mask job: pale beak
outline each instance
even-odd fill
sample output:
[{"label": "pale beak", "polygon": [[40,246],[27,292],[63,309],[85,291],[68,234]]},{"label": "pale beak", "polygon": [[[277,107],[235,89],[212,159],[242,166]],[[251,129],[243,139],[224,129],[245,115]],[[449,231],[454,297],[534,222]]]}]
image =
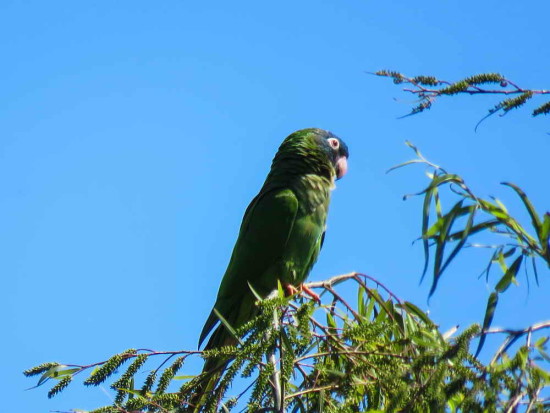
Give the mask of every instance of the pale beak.
[{"label": "pale beak", "polygon": [[337,179],[339,179],[343,177],[347,172],[348,168],[347,161],[347,157],[343,156],[337,159],[336,166]]}]

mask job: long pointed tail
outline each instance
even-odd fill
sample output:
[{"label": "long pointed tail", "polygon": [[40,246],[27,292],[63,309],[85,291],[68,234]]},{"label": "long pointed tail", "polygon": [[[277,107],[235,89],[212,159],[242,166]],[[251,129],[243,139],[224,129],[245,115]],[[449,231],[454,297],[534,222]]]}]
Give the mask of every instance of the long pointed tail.
[{"label": "long pointed tail", "polygon": [[[240,295],[234,297],[234,305],[230,307],[230,311],[221,311],[224,319],[220,321],[219,314],[216,310],[213,310],[206,322],[199,340],[199,345],[206,337],[211,329],[218,323],[203,350],[220,349],[227,346],[234,346],[238,344],[238,339],[235,337],[234,332],[230,332],[226,326],[226,324],[235,329],[241,326],[257,314],[257,308],[254,303],[256,299],[249,291],[244,294]],[[226,369],[234,358],[230,356],[209,357],[205,362],[201,375],[196,378],[197,382],[196,389],[189,403],[193,408],[190,412],[197,413],[202,411],[206,411],[203,407],[217,406],[222,392],[217,391],[218,384]]]},{"label": "long pointed tail", "polygon": [[[214,357],[206,360],[201,374],[197,379],[198,383],[191,398],[188,403],[189,407],[188,412],[199,413],[203,407],[215,405],[219,402],[220,394],[214,391],[215,390],[227,367],[233,358],[225,356],[223,357]],[[210,338],[204,350],[216,349],[226,346],[235,346],[238,342],[226,329],[223,325],[219,325]]]}]

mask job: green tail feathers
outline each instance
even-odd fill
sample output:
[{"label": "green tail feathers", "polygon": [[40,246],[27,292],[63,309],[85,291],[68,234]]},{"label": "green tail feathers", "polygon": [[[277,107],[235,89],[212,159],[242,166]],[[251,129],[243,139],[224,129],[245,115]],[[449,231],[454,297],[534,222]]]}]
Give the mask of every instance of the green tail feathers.
[{"label": "green tail feathers", "polygon": [[[229,356],[219,356],[206,359],[201,375],[196,379],[198,383],[191,399],[188,403],[189,408],[187,412],[199,413],[202,408],[211,404],[216,405],[219,400],[211,400],[220,398],[215,391],[220,380],[228,365],[234,359]],[[225,328],[224,324],[220,324],[213,333],[205,347],[205,350],[218,349],[228,346],[234,346],[238,344],[238,339],[230,332]],[[201,334],[201,344],[204,339]]]}]

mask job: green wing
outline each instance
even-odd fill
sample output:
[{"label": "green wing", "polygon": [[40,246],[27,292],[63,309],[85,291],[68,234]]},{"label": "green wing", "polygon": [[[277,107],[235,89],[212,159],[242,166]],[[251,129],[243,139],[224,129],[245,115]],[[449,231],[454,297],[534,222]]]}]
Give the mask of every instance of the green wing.
[{"label": "green wing", "polygon": [[[265,296],[277,286],[277,279],[282,276],[281,272],[284,266],[285,251],[294,225],[299,206],[295,194],[289,189],[276,188],[265,192],[261,192],[251,203],[245,213],[238,238],[232,254],[231,259],[220,286],[215,307],[233,327],[237,327],[253,315],[255,298],[250,290],[248,283],[261,295]],[[199,346],[218,322],[218,318],[212,311],[202,331],[199,341]],[[207,348],[224,345],[222,337],[217,339],[213,337],[209,342]]]},{"label": "green wing", "polygon": [[[263,189],[247,208],[236,244],[228,267],[222,280],[214,307],[233,328],[237,328],[255,315],[255,295],[250,291],[250,286],[264,298],[277,287],[278,280],[298,286],[305,280],[318,255],[323,239],[329,200],[330,188],[323,188],[314,182],[310,182],[303,188],[292,189],[279,187]],[[213,334],[205,348],[212,348],[232,344],[233,337],[222,327]],[[218,322],[216,314],[212,311],[204,327],[199,340],[199,346]]]}]

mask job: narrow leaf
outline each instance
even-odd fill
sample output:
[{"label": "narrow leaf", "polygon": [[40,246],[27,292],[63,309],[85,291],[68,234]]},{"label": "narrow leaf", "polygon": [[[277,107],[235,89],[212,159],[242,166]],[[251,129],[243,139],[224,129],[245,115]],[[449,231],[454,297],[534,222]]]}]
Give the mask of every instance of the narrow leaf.
[{"label": "narrow leaf", "polygon": [[467,208],[472,211],[469,216],[464,230],[463,231],[463,235],[462,237],[446,260],[442,267],[440,272],[443,273],[446,268],[455,257],[462,248],[466,242],[470,233],[473,223],[475,215],[477,208],[474,206]]},{"label": "narrow leaf", "polygon": [[412,149],[419,158],[423,158],[423,156],[420,152],[418,148],[411,142],[407,140],[406,139],[405,143],[408,147]]},{"label": "narrow leaf", "polygon": [[425,323],[425,324],[430,326],[434,324],[432,322],[428,317],[425,312],[415,305],[409,302],[404,302],[403,306],[408,312],[416,316]]},{"label": "narrow leaf", "polygon": [[337,328],[337,325],[333,316],[331,312],[327,312],[326,319],[327,317],[327,324],[330,328],[335,329]]},{"label": "narrow leaf", "polygon": [[175,376],[171,379],[174,380],[185,380],[192,379],[196,377],[195,375],[178,375],[180,376]]},{"label": "narrow leaf", "polygon": [[484,274],[486,274],[485,281],[488,282],[490,270],[492,266],[493,263],[497,261],[497,256],[502,249],[502,247],[500,247],[494,252],[486,267],[477,278],[481,278]]},{"label": "narrow leaf", "polygon": [[239,336],[237,335],[235,330],[229,323],[215,307],[212,309],[220,321],[226,328],[235,339],[242,345],[242,341],[241,341]]},{"label": "narrow leaf", "polygon": [[[250,282],[247,281],[248,286],[250,290],[258,301],[263,301],[263,299],[260,295],[260,294],[256,292],[256,291],[253,287]],[[280,285],[280,281],[278,281],[278,285]],[[216,314],[217,314],[217,309],[216,312],[215,310]]]},{"label": "narrow leaf", "polygon": [[505,258],[503,253],[501,249],[498,255],[497,260],[503,273],[505,273],[508,271],[508,267],[505,261]]},{"label": "narrow leaf", "polygon": [[278,296],[279,298],[283,298],[285,297],[285,293],[281,282],[280,280],[277,280],[277,286]]},{"label": "narrow leaf", "polygon": [[506,290],[512,282],[515,282],[516,276],[522,263],[523,255],[519,255],[512,264],[507,270],[503,276],[496,285],[495,290],[499,293],[506,291]]},{"label": "narrow leaf", "polygon": [[441,218],[443,214],[442,213],[442,205],[441,200],[439,195],[439,191],[437,187],[435,187],[433,193],[435,207],[436,215],[439,218]]},{"label": "narrow leaf", "polygon": [[421,159],[413,159],[394,166],[390,168],[386,171],[386,174],[391,172],[392,171],[411,164],[418,163],[425,163],[425,161]]},{"label": "narrow leaf", "polygon": [[[469,234],[472,235],[478,232],[482,231],[486,229],[491,229],[498,225],[500,221],[496,220],[490,220],[472,226],[469,231]],[[454,241],[458,239],[462,239],[464,236],[464,230],[462,230],[451,234],[448,236],[449,240]]]},{"label": "narrow leaf", "polygon": [[501,184],[511,187],[516,192],[523,202],[531,218],[533,226],[538,235],[540,241],[542,242],[541,235],[542,226],[540,218],[534,207],[524,192],[519,187],[514,184],[508,182],[504,182]]},{"label": "narrow leaf", "polygon": [[535,278],[535,280],[538,287],[539,285],[539,283],[538,272],[535,257],[533,256],[531,260],[533,270]]},{"label": "narrow leaf", "polygon": [[358,288],[358,295],[357,304],[358,312],[362,317],[366,317],[365,310],[365,299],[364,301],[365,294],[365,290],[362,286]]},{"label": "narrow leaf", "polygon": [[475,355],[476,358],[482,349],[486,338],[485,332],[490,326],[494,317],[495,310],[498,303],[498,292],[494,292],[490,294],[488,300],[486,310],[483,323],[481,335]]},{"label": "narrow leaf", "polygon": [[547,262],[550,267],[550,239],[549,241],[550,233],[550,213],[545,213],[543,221],[541,228],[540,240],[543,253],[543,257]]},{"label": "narrow leaf", "polygon": [[463,181],[461,177],[455,174],[443,174],[441,175],[436,175],[428,187],[418,193],[408,194],[403,197],[404,200],[408,199],[409,197],[421,195],[430,191],[434,188],[448,182],[455,183],[459,185],[463,185]]},{"label": "narrow leaf", "polygon": [[[427,191],[424,198],[422,220],[422,234],[426,233],[428,229],[429,221],[430,208],[433,191]],[[429,262],[429,246],[427,238],[423,237],[423,245],[425,261],[420,281],[421,284],[427,271],[428,266]]]},{"label": "narrow leaf", "polygon": [[434,270],[432,284],[428,297],[431,297],[435,291],[443,269],[442,265],[444,252],[447,241],[448,234],[462,206],[463,200],[456,203],[448,214],[446,214],[444,218],[445,222],[441,229],[437,240],[434,264]]},{"label": "narrow leaf", "polygon": [[[63,369],[67,367],[68,366],[62,365],[55,365],[57,366],[53,366],[43,373],[38,382],[36,386],[37,387],[41,385],[49,379],[58,377],[63,370]],[[77,370],[79,369],[75,369],[73,370]]]}]

